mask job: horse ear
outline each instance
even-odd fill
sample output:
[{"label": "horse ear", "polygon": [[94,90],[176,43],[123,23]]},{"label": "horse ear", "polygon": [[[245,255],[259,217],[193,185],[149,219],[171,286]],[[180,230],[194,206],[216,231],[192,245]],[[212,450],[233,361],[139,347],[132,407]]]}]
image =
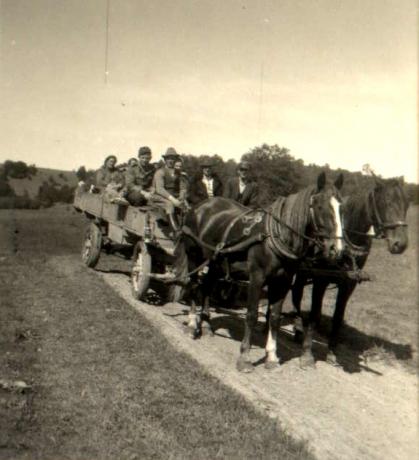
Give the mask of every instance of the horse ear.
[{"label": "horse ear", "polygon": [[323,172],[319,174],[317,181],[317,185],[318,191],[320,191],[325,187],[326,183],[326,175],[324,171]]},{"label": "horse ear", "polygon": [[340,173],[334,184],[337,189],[340,190],[341,190],[344,181],[344,177],[342,173]]}]

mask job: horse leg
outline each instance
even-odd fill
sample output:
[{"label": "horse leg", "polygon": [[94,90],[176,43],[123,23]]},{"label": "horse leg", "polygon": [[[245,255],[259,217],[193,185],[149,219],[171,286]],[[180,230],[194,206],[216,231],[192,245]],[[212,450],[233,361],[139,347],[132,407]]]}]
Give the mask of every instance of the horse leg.
[{"label": "horse leg", "polygon": [[351,281],[340,284],[338,288],[337,300],[332,322],[332,329],[331,334],[329,338],[327,361],[331,364],[336,366],[338,365],[336,356],[335,352],[338,345],[339,333],[341,329],[343,322],[346,306],[348,301],[354,290],[356,286],[356,282]]},{"label": "horse leg", "polygon": [[192,339],[197,339],[201,334],[202,310],[202,302],[203,298],[202,285],[202,280],[197,277],[193,277],[190,282],[189,291],[190,303],[191,307],[188,316],[188,322],[185,331]]},{"label": "horse leg", "polygon": [[323,299],[328,283],[322,280],[313,280],[312,304],[308,319],[308,323],[305,330],[303,345],[303,352],[300,358],[300,365],[302,368],[313,367],[315,366],[315,361],[312,352],[312,347],[313,335],[315,327],[318,324],[321,313]]},{"label": "horse leg", "polygon": [[211,337],[214,336],[214,333],[211,326],[210,319],[210,301],[209,303],[210,298],[209,295],[204,295],[204,300],[203,298],[204,304],[202,314],[202,321],[201,326],[202,336],[207,335]]},{"label": "horse leg", "polygon": [[191,308],[188,317],[188,322],[187,327],[185,332],[189,334],[192,339],[197,339],[201,334],[201,315],[202,307],[197,305],[196,299],[192,299],[191,304]]},{"label": "horse leg", "polygon": [[294,283],[292,287],[292,301],[295,311],[296,316],[294,320],[294,338],[295,342],[299,343],[303,343],[304,337],[304,329],[301,311],[301,305],[303,294],[307,279],[304,275],[297,274]]},{"label": "horse leg", "polygon": [[256,325],[258,316],[258,306],[261,290],[263,286],[264,280],[263,276],[260,274],[255,274],[251,272],[249,277],[248,298],[248,304],[245,322],[245,328],[244,337],[240,349],[240,356],[237,362],[237,369],[241,372],[252,372],[254,369],[250,359],[250,355],[251,339],[252,333]]},{"label": "horse leg", "polygon": [[277,337],[280,325],[281,316],[283,303],[288,292],[291,284],[290,280],[284,280],[281,284],[277,278],[268,285],[268,299],[269,303],[268,308],[270,312],[269,317],[269,327],[266,345],[266,352],[265,369],[273,369],[278,368],[280,364],[277,353]]}]

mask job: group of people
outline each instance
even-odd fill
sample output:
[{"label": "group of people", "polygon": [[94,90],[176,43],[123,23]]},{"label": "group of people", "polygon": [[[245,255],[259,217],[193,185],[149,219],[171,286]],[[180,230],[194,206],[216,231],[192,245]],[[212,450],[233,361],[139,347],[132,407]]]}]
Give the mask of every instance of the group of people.
[{"label": "group of people", "polygon": [[151,164],[152,152],[148,146],[142,146],[138,152],[138,158],[131,158],[123,172],[117,165],[117,158],[113,154],[107,157],[103,165],[96,173],[95,190],[107,194],[111,201],[118,202],[126,202],[135,206],[142,206],[148,204],[155,205],[165,210],[173,227],[177,228],[175,216],[176,209],[196,205],[210,197],[221,196],[234,200],[246,206],[254,208],[258,206],[259,191],[256,182],[252,179],[250,163],[245,161],[240,162],[237,171],[237,176],[229,179],[224,185],[214,170],[214,164],[209,160],[201,162],[200,171],[190,178],[184,170],[182,159],[173,147],[169,147],[163,156],[163,164]]}]

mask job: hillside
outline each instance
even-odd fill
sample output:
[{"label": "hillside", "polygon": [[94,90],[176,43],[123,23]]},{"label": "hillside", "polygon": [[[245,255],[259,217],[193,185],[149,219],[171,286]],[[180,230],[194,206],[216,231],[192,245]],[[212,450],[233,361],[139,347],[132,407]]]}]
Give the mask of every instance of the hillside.
[{"label": "hillside", "polygon": [[55,183],[59,187],[66,185],[70,187],[76,187],[78,180],[74,171],[66,171],[55,169],[37,167],[37,173],[33,176],[22,179],[8,178],[8,182],[17,196],[23,196],[27,192],[30,198],[34,198],[37,196],[40,186],[45,182]]}]

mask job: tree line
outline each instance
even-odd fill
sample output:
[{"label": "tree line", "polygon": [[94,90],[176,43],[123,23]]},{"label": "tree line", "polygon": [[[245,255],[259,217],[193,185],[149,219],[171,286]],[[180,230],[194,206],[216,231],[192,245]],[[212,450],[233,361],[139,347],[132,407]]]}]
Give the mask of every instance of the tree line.
[{"label": "tree line", "polygon": [[[300,159],[295,159],[287,148],[276,145],[263,144],[250,150],[242,156],[242,160],[246,160],[251,164],[254,178],[260,185],[260,195],[261,204],[265,205],[272,202],[280,195],[285,196],[295,192],[308,185],[315,183],[317,176],[321,171],[325,171],[330,180],[334,180],[342,172],[345,178],[343,194],[347,195],[357,191],[370,190],[374,185],[374,179],[370,176],[357,172],[352,172],[342,169],[333,169],[326,165],[306,164]],[[36,198],[30,198],[26,195],[17,197],[8,182],[8,178],[30,178],[38,173],[35,165],[27,165],[22,161],[15,162],[8,160],[0,168],[0,207],[30,207],[35,208],[51,206],[55,202],[71,203],[73,199],[74,188],[66,184],[62,185],[58,184],[52,176],[40,185]],[[183,154],[184,167],[190,179],[201,172],[200,164],[205,160],[210,160],[214,165],[214,169],[224,184],[229,177],[236,175],[238,164],[235,160],[225,160],[219,155],[202,155],[198,156]],[[81,182],[94,183],[95,171],[84,166],[80,166],[74,173]],[[406,183],[405,187],[410,203],[419,204],[419,184]]]}]

